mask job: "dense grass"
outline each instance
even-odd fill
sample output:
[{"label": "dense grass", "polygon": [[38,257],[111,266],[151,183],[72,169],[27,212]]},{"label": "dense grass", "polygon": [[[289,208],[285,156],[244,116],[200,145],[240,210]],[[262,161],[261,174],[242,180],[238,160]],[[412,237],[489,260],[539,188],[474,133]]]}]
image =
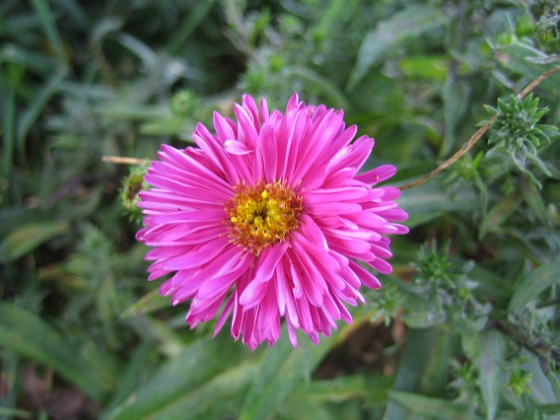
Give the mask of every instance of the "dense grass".
[{"label": "dense grass", "polygon": [[[2,140],[0,165],[0,417],[29,418],[383,418],[552,418],[560,413],[559,343],[560,215],[560,71],[560,10],[554,1],[367,1],[363,0],[191,1],[107,0],[87,3],[76,0],[5,0],[0,3],[0,110]],[[399,203],[410,215],[410,235],[394,239],[394,275],[382,277],[384,289],[364,292],[368,303],[352,310],[354,321],[316,347],[302,336],[300,349],[293,349],[285,336],[273,347],[251,352],[224,332],[212,340],[213,321],[190,332],[183,322],[186,306],[172,307],[146,279],[145,248],[133,240],[140,223],[133,201],[139,178],[127,178],[131,168],[103,157],[154,158],[161,142],[186,147],[197,120],[211,125],[213,109],[227,115],[244,91],[267,99],[272,108],[281,108],[296,90],[306,102],[344,108],[347,124],[359,124],[359,132],[376,138],[376,147],[367,167],[390,162],[400,168],[392,183],[405,187]],[[452,157],[470,139],[468,151],[421,185],[411,184]],[[483,126],[481,139],[470,137]]]}]

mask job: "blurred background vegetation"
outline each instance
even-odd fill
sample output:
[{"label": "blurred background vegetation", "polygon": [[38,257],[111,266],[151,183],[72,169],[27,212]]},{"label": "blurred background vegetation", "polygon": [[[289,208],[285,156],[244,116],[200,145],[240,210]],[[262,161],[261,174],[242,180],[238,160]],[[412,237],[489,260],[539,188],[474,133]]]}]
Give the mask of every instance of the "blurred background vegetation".
[{"label": "blurred background vegetation", "polygon": [[[555,0],[502,1],[232,0],[102,0],[3,0],[0,4],[0,113],[2,138],[0,164],[0,418],[80,419],[201,418],[286,419],[399,418],[553,418],[560,413],[559,363],[560,195],[560,73],[552,74],[523,99],[515,95],[543,73],[560,65],[560,8]],[[102,161],[111,154],[151,160],[162,142],[184,148],[197,121],[210,125],[213,109],[227,115],[243,92],[266,97],[272,108],[282,108],[295,90],[306,101],[345,109],[346,120],[377,140],[368,167],[391,162],[400,168],[393,182],[402,185],[425,174],[459,150],[480,125],[497,114],[497,121],[468,154],[426,184],[403,191],[400,204],[410,215],[410,235],[393,240],[395,274],[383,277],[382,291],[366,291],[367,304],[352,310],[355,321],[315,347],[303,338],[299,349],[292,349],[285,335],[273,349],[263,347],[252,353],[225,332],[211,340],[212,322],[191,331],[184,325],[185,305],[173,308],[146,279],[145,248],[133,239],[139,224],[133,201],[141,180],[141,170]]]}]

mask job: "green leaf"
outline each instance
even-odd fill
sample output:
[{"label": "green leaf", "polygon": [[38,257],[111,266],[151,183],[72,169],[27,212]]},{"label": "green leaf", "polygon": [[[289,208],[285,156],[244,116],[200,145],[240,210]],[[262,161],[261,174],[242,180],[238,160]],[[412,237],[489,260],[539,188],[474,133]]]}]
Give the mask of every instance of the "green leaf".
[{"label": "green leaf", "polygon": [[175,53],[180,50],[180,48],[185,46],[188,38],[210,11],[216,0],[208,0],[197,3],[193,10],[187,14],[185,20],[178,25],[178,31],[170,39],[167,46],[167,50],[171,53]]},{"label": "green leaf", "polygon": [[349,79],[348,88],[351,89],[361,80],[370,68],[379,62],[388,51],[393,50],[401,43],[406,40],[447,24],[451,18],[442,11],[441,8],[424,5],[425,6],[412,6],[396,14],[387,20],[380,23],[376,29],[368,34],[363,41],[360,48],[357,59]]},{"label": "green leaf", "polygon": [[304,398],[308,400],[337,403],[354,398],[359,398],[367,401],[368,405],[380,405],[385,403],[387,399],[387,392],[395,379],[389,376],[375,375],[367,375],[355,374],[357,375],[343,376],[326,380],[315,380],[303,389],[301,395],[295,393],[293,398]]},{"label": "green leaf", "polygon": [[410,217],[406,222],[407,227],[413,227],[427,222],[446,212],[458,211],[461,212],[469,212],[475,210],[478,206],[478,202],[473,192],[461,192],[461,194],[453,195],[446,189],[441,186],[435,180],[424,184],[418,187],[403,191],[401,196],[398,201],[400,206],[409,213]]},{"label": "green leaf", "polygon": [[531,210],[532,213],[540,219],[547,226],[551,229],[553,228],[553,222],[550,214],[547,210],[543,197],[538,190],[537,186],[534,182],[526,181],[524,188],[523,198]]},{"label": "green leaf", "polygon": [[269,413],[273,412],[294,389],[307,378],[310,378],[311,372],[329,348],[329,340],[323,340],[319,346],[314,346],[305,338],[300,340],[300,347],[295,350],[292,346],[285,330],[283,335],[273,349],[268,350],[262,361],[260,373],[254,380],[242,410],[240,418],[245,420],[265,417]]},{"label": "green leaf", "polygon": [[390,391],[389,394],[390,399],[391,399],[411,412],[428,416],[435,418],[446,418],[459,420],[472,418],[465,411],[464,407],[457,406],[451,401],[439,398],[430,397],[410,392],[396,391]]},{"label": "green leaf", "polygon": [[476,362],[478,368],[480,372],[479,384],[483,400],[486,406],[486,419],[495,419],[504,383],[503,384],[504,376],[502,366],[505,350],[505,343],[502,335],[496,331],[490,331],[480,336],[479,353]]},{"label": "green leaf", "polygon": [[68,223],[64,222],[38,222],[22,226],[10,233],[7,237],[0,245],[0,262],[7,262],[15,260],[27,254],[45,242],[55,237],[67,233],[69,229]]},{"label": "green leaf", "polygon": [[167,108],[160,106],[140,104],[116,101],[115,102],[94,108],[94,112],[100,116],[115,120],[140,120],[140,121],[153,118],[165,118],[168,114]]},{"label": "green leaf", "polygon": [[112,366],[100,366],[96,364],[94,368],[63,336],[36,315],[25,309],[9,303],[0,301],[0,341],[1,345],[23,355],[52,368],[95,398],[100,399],[114,388],[116,371],[111,371]]},{"label": "green leaf", "polygon": [[66,68],[52,75],[42,88],[38,90],[27,108],[22,112],[17,125],[17,142],[18,156],[24,157],[25,149],[25,143],[29,130],[38,118],[52,96],[56,93],[67,74]]},{"label": "green leaf", "polygon": [[119,404],[123,403],[126,397],[132,393],[137,386],[139,380],[145,370],[152,347],[150,342],[144,342],[136,348],[129,359],[127,364],[120,376],[118,385],[110,400],[109,404],[105,407],[104,411],[108,412],[115,408]]},{"label": "green leaf", "polygon": [[234,342],[228,334],[223,334],[214,340],[207,338],[201,339],[186,347],[182,353],[166,362],[158,372],[144,385],[140,387],[128,397],[124,403],[107,415],[108,418],[121,419],[170,418],[181,418],[187,413],[194,414],[186,409],[199,410],[203,413],[203,409],[212,408],[219,411],[223,411],[219,417],[223,417],[232,407],[226,403],[230,397],[238,401],[237,412],[251,379],[255,376],[254,357],[242,344]]},{"label": "green leaf", "polygon": [[[544,65],[538,62],[547,58],[547,55],[533,46],[531,41],[524,39],[513,38],[510,42],[504,45],[497,45],[495,53],[500,64],[509,70],[522,75],[529,80],[535,79],[547,70],[551,69],[555,65]],[[560,74],[556,73],[547,79],[543,81],[540,87],[541,92],[546,96],[546,92],[555,92],[560,81]]]},{"label": "green leaf", "polygon": [[0,99],[4,112],[2,112],[2,122],[4,126],[3,131],[3,146],[2,175],[7,179],[9,179],[11,175],[13,162],[13,157],[16,144],[15,113],[15,96],[13,88],[5,86],[0,78],[0,87],[3,91],[2,97]]},{"label": "green leaf", "polygon": [[155,311],[165,307],[169,306],[169,297],[165,297],[160,295],[158,290],[155,289],[140,298],[134,303],[128,307],[120,314],[120,318],[124,319],[148,314]]},{"label": "green leaf", "polygon": [[301,80],[304,83],[310,86],[316,86],[328,98],[330,102],[340,108],[347,109],[350,107],[349,103],[345,96],[333,82],[327,78],[324,77],[315,71],[309,68],[301,66],[287,66],[284,70],[285,76],[294,77]]},{"label": "green leaf", "polygon": [[513,213],[517,208],[521,200],[517,195],[508,195],[500,200],[493,208],[489,210],[482,220],[480,224],[478,239],[482,240],[488,232],[499,232],[501,226]]},{"label": "green leaf", "polygon": [[[294,349],[290,342],[286,330],[273,349],[267,352],[262,361],[259,374],[255,379],[244,403],[240,419],[262,418],[276,410],[289,395],[301,387],[303,383],[310,381],[311,373],[328,351],[346,337],[348,333],[352,330],[353,326],[344,324],[328,338],[324,338],[318,346],[312,345],[307,336],[303,337],[299,336],[299,347]],[[353,310],[354,325],[364,322],[369,318],[364,305]]]},{"label": "green leaf", "polygon": [[447,56],[440,55],[428,56],[420,55],[418,56],[411,56],[404,58],[399,62],[399,66],[404,75],[408,78],[415,78],[432,80],[442,82],[445,80],[449,70],[449,64]]},{"label": "green leaf", "polygon": [[22,419],[30,419],[34,418],[34,413],[25,410],[5,407],[0,407],[0,418],[13,419],[21,418]]},{"label": "green leaf", "polygon": [[68,64],[67,59],[68,58],[61,35],[56,26],[55,20],[48,3],[46,0],[31,0],[32,3],[39,17],[47,38],[60,63],[64,63],[65,67]]},{"label": "green leaf", "polygon": [[440,156],[446,156],[451,150],[455,149],[460,131],[461,125],[464,123],[469,110],[471,92],[472,88],[470,84],[458,79],[450,73],[447,77],[443,86],[442,98],[444,102],[443,111],[443,115],[445,131],[444,141],[440,150]]},{"label": "green leaf", "polygon": [[146,339],[157,341],[159,343],[158,347],[162,354],[172,357],[181,353],[184,347],[183,343],[176,331],[170,326],[168,322],[164,322],[155,318],[151,318],[146,316],[137,316],[128,319],[129,324],[136,329],[138,335]]},{"label": "green leaf", "polygon": [[517,288],[514,293],[509,304],[508,309],[509,313],[517,313],[522,311],[527,304],[536,300],[539,294],[556,283],[560,283],[560,260],[557,260],[544,265],[529,273]]},{"label": "green leaf", "polygon": [[[434,349],[434,345],[438,337],[438,330],[433,329],[409,329],[407,336],[406,345],[397,369],[395,380],[394,390],[411,392],[420,391],[427,372],[427,368],[431,363],[434,357],[438,355]],[[395,418],[406,418],[406,412],[402,405],[396,403],[396,401],[390,401],[387,406],[385,411],[384,418],[392,419]]]}]

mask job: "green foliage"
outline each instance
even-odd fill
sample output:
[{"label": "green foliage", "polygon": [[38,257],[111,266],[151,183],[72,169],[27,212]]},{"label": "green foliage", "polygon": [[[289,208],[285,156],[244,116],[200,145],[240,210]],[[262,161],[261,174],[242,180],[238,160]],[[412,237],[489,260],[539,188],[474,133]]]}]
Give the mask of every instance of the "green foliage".
[{"label": "green foliage", "polygon": [[[0,3],[0,348],[0,417],[27,418],[381,418],[557,418],[560,412],[559,288],[560,270],[560,72],[556,72],[560,47],[559,8],[555,1],[506,2],[490,0],[466,2],[421,1],[371,2],[361,0],[249,1],[243,0],[187,1],[107,0],[98,2],[6,0]],[[210,126],[214,109],[226,115],[243,92],[267,97],[271,108],[282,107],[295,90],[308,102],[344,108],[347,123],[376,138],[376,148],[366,167],[392,162],[400,169],[393,183],[402,185],[421,177],[461,149],[475,130],[496,116],[485,135],[448,168],[420,186],[404,190],[398,202],[409,214],[410,235],[392,240],[394,275],[381,277],[383,289],[364,291],[367,304],[351,309],[354,320],[316,347],[301,337],[299,349],[292,348],[285,332],[275,347],[250,352],[224,332],[212,339],[212,321],[191,331],[183,325],[186,306],[173,307],[146,279],[145,247],[133,240],[140,221],[137,192],[144,188],[145,166],[122,167],[102,157],[125,156],[141,161],[154,158],[161,142],[185,147],[198,120]],[[547,70],[550,74],[522,98],[519,93]]]},{"label": "green foliage", "polygon": [[551,138],[559,137],[560,132],[557,127],[538,123],[547,112],[548,108],[539,108],[539,98],[530,94],[522,99],[512,95],[505,100],[498,98],[498,109],[487,106],[488,110],[498,117],[491,129],[492,132],[487,143],[493,147],[487,153],[488,157],[499,155],[502,150],[508,155],[517,169],[528,176],[541,188],[541,185],[528,166],[532,163],[548,176],[553,176],[546,163],[539,157],[538,152],[542,145],[551,142]]},{"label": "green foliage", "polygon": [[140,224],[142,219],[141,209],[136,205],[140,202],[139,192],[148,189],[149,185],[143,181],[148,166],[144,165],[138,167],[134,167],[130,170],[130,174],[124,179],[120,194],[122,205],[125,211],[128,215],[131,221],[134,221]]}]

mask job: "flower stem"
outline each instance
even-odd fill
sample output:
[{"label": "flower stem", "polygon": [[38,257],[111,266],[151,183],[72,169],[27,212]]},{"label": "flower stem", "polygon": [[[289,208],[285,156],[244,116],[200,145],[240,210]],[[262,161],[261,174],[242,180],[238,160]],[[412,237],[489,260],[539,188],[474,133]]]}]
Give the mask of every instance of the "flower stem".
[{"label": "flower stem", "polygon": [[115,156],[103,156],[102,159],[105,162],[118,164],[133,165],[144,165],[150,162],[148,159],[141,159],[129,157]]}]

